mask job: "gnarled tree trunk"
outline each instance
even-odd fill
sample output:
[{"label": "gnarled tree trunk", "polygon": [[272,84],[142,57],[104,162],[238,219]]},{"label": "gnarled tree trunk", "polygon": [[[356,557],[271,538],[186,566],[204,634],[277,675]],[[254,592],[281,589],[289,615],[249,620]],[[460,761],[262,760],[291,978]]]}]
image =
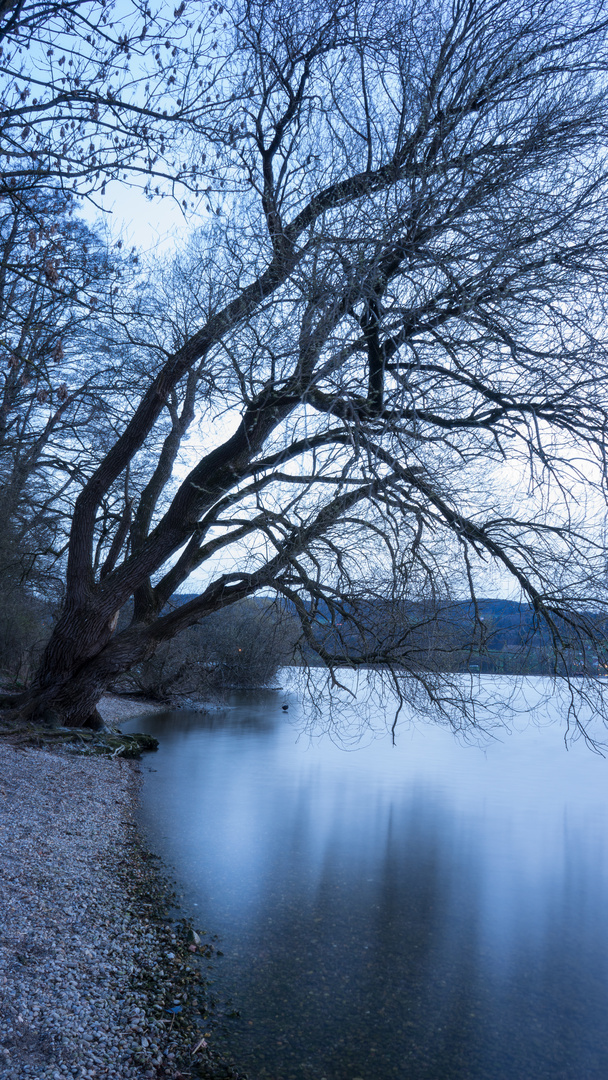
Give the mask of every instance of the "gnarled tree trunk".
[{"label": "gnarled tree trunk", "polygon": [[104,724],[96,708],[103,694],[118,676],[148,657],[154,649],[154,644],[144,629],[132,629],[114,636],[109,628],[95,636],[95,621],[65,612],[49,643],[34,683],[30,689],[17,700],[9,714],[12,718],[50,725],[99,729]]}]

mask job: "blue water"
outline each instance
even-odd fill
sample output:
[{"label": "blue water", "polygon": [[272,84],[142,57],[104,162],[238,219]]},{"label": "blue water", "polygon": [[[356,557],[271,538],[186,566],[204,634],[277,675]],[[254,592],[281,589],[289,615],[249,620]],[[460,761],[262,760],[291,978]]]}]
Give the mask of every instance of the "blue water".
[{"label": "blue water", "polygon": [[[187,910],[200,928],[219,935],[224,956],[213,966],[217,996],[240,1014],[214,1040],[255,1080],[607,1080],[608,1074],[608,762],[579,744],[566,751],[551,699],[532,723],[521,715],[510,735],[464,746],[447,729],[405,725],[396,739],[364,737],[358,747],[346,751],[329,736],[302,736],[303,716],[299,695],[268,691],[236,695],[229,708],[206,717],[183,712],[151,717],[137,725],[162,739],[158,754],[145,756],[141,817],[151,845],[177,873]],[[380,731],[384,719],[377,705],[373,725]]]}]

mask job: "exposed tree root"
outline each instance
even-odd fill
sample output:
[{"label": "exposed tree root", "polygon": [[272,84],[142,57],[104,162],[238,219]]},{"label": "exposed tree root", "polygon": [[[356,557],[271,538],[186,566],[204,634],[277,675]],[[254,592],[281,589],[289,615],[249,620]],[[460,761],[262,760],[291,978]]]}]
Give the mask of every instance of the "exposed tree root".
[{"label": "exposed tree root", "polygon": [[74,752],[103,755],[112,757],[139,758],[142,752],[156,750],[158,746],[158,740],[152,736],[141,733],[127,734],[105,731],[94,731],[90,729],[60,728],[51,729],[31,723],[13,724],[0,720],[0,738],[14,746],[53,747],[62,746]]}]

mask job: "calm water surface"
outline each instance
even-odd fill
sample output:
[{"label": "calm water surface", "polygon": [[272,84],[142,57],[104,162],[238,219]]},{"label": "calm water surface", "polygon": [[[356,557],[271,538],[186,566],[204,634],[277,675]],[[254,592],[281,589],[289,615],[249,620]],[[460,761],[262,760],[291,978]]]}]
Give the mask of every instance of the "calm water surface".
[{"label": "calm water surface", "polygon": [[520,721],[520,730],[484,747],[462,745],[446,730],[426,726],[402,732],[395,748],[386,737],[345,752],[328,738],[298,738],[300,711],[297,695],[268,691],[239,695],[227,709],[206,717],[184,712],[150,717],[136,725],[161,737],[161,751],[144,759],[143,822],[153,848],[175,869],[195,924],[220,935],[224,957],[214,965],[219,996],[240,1012],[227,1037],[231,1057],[256,1080],[606,1080],[608,1076],[608,763],[579,745],[566,752],[551,704],[542,711],[540,727]]}]

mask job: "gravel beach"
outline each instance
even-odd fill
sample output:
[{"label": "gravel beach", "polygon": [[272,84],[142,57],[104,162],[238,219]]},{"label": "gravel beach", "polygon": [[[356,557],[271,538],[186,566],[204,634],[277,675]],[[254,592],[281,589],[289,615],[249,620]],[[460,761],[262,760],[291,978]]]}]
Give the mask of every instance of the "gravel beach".
[{"label": "gravel beach", "polygon": [[[238,1077],[237,1073],[219,1059],[208,1045],[202,966],[213,946],[193,942],[185,923],[167,917],[167,890],[152,860],[138,842],[134,818],[140,775],[137,763],[35,749],[18,749],[0,744],[0,1080],[87,1078],[94,1080],[129,1080],[133,1078]],[[142,710],[142,704],[114,699],[103,703],[105,719],[119,721]]]}]

